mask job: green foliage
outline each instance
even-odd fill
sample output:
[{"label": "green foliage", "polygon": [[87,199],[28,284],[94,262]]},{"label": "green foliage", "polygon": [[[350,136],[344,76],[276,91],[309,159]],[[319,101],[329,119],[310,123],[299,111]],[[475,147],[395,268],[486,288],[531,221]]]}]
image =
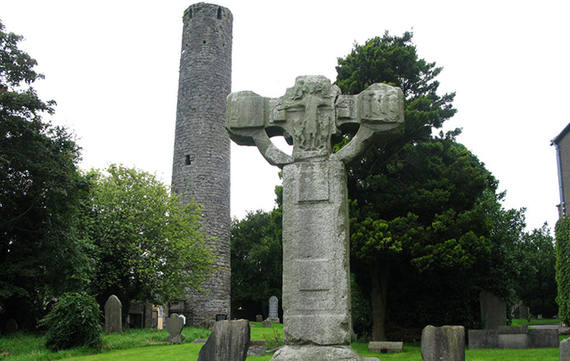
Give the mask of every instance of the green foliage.
[{"label": "green foliage", "polygon": [[570,322],[570,217],[564,217],[558,221],[555,228],[556,246],[556,267],[557,297],[556,299],[559,309],[558,317],[566,324]]},{"label": "green foliage", "polygon": [[86,183],[79,173],[77,165],[80,158],[79,149],[73,138],[64,128],[52,126],[42,120],[42,115],[53,113],[53,101],[43,102],[29,85],[44,76],[33,71],[36,61],[16,47],[22,37],[6,31],[0,22],[0,265],[0,324],[5,324],[7,318],[15,317],[20,327],[26,329],[34,329],[38,318],[42,318],[44,305],[64,292],[82,289],[88,281],[91,263],[85,251],[90,245],[82,239],[77,228],[77,216],[79,207],[86,190]]},{"label": "green foliage", "polygon": [[64,294],[47,316],[40,322],[47,326],[48,330],[46,336],[46,347],[52,351],[56,351],[80,347],[87,347],[99,350],[102,344],[101,335],[101,327],[99,322],[101,317],[101,312],[95,299],[83,292],[81,293],[68,293]]},{"label": "green foliage", "polygon": [[342,92],[346,94],[355,94],[359,93],[375,83],[386,83],[401,88],[406,99],[405,110],[405,135],[401,138],[390,143],[383,145],[379,154],[383,154],[385,159],[398,150],[403,144],[428,138],[431,133],[432,127],[439,128],[445,121],[453,116],[456,112],[452,105],[455,93],[440,95],[436,94],[440,83],[434,79],[440,74],[443,68],[437,67],[435,62],[429,62],[418,57],[416,46],[412,43],[413,33],[405,32],[401,37],[389,35],[388,31],[381,37],[375,37],[366,41],[364,45],[355,44],[351,53],[344,58],[338,58],[337,77],[335,84],[339,86]]},{"label": "green foliage", "polygon": [[272,333],[268,335],[268,334],[264,335],[265,346],[266,350],[270,350],[278,347],[284,344],[283,339],[283,334],[276,328],[272,328]]},{"label": "green foliage", "polygon": [[[377,142],[355,163],[348,168],[348,188],[350,200],[352,269],[358,273],[368,273],[368,277],[356,277],[360,281],[368,279],[374,316],[373,339],[384,339],[386,317],[395,322],[422,327],[427,323],[479,325],[478,293],[483,288],[488,288],[500,296],[508,296],[521,269],[514,264],[517,258],[509,253],[517,247],[524,224],[522,211],[504,210],[501,205],[502,195],[497,193],[497,181],[468,149],[456,141],[460,129],[433,137],[432,132],[457,113],[452,104],[456,93],[438,95],[439,82],[435,79],[443,69],[419,57],[410,32],[400,37],[386,34],[370,39],[363,45],[356,44],[350,54],[338,60],[336,83],[344,93],[359,93],[374,83],[387,83],[401,88],[405,96],[405,132],[401,138]],[[397,306],[387,306],[388,293]],[[416,325],[408,324],[411,318]]]},{"label": "green foliage", "polygon": [[214,241],[202,234],[200,223],[200,207],[192,202],[185,207],[178,201],[178,197],[170,193],[168,188],[153,175],[139,170],[112,165],[105,171],[93,171],[88,174],[91,184],[89,199],[84,208],[81,220],[82,227],[94,245],[94,257],[96,261],[96,267],[91,288],[101,304],[112,294],[117,295],[124,305],[129,305],[131,300],[152,301],[159,304],[184,297],[184,287],[190,287],[199,290],[203,281],[211,272],[214,257],[212,249],[207,243]]},{"label": "green foliage", "polygon": [[267,317],[268,303],[269,298],[274,295],[281,300],[282,288],[282,254],[281,231],[281,209],[276,209],[271,212],[264,212],[259,210],[255,212],[250,212],[241,220],[233,220],[231,231],[231,257],[232,273],[231,277],[232,303],[232,311],[241,315],[238,317],[252,318],[257,314],[261,314]]},{"label": "green foliage", "polygon": [[521,301],[530,308],[531,312],[535,315],[541,314],[546,317],[552,317],[558,313],[558,307],[556,303],[557,290],[556,277],[556,251],[554,239],[550,234],[550,230],[545,223],[541,229],[535,229],[531,232],[522,235],[520,248],[522,255],[520,278],[517,281],[516,288],[517,294]]}]

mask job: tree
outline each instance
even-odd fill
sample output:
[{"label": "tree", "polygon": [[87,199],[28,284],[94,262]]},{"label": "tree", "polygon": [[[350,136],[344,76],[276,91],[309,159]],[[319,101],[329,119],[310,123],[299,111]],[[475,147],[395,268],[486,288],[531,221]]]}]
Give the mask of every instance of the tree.
[{"label": "tree", "polygon": [[[505,216],[500,204],[500,195],[496,194],[497,182],[478,159],[456,140],[460,130],[432,136],[433,129],[439,128],[456,113],[452,103],[456,93],[438,95],[439,82],[435,79],[443,69],[418,57],[412,33],[406,32],[402,37],[392,36],[386,32],[383,37],[376,37],[361,45],[355,44],[353,51],[344,58],[338,58],[336,83],[344,93],[357,94],[374,83],[387,83],[401,88],[405,96],[405,132],[401,138],[374,144],[359,160],[348,167],[348,188],[351,201],[351,247],[354,271],[367,272],[367,277],[356,277],[369,280],[373,313],[373,340],[386,340],[386,317],[390,310],[387,306],[388,295],[407,290],[406,296],[397,300],[399,309],[392,313],[393,319],[398,319],[398,312],[409,312],[408,304],[414,300],[416,310],[420,301],[424,304],[423,313],[415,318],[418,323],[429,321],[476,324],[477,318],[474,314],[478,308],[473,303],[479,290],[490,278],[487,272],[495,260],[490,261],[493,250],[493,220],[489,215],[492,209]],[[435,315],[431,294],[440,297],[440,304],[447,303],[446,312]],[[391,276],[397,280],[397,287],[388,287]],[[504,287],[494,283],[495,288],[503,291]],[[454,284],[452,293],[447,286]]]},{"label": "tree", "polygon": [[178,196],[170,193],[168,188],[153,175],[140,170],[112,165],[105,171],[91,171],[88,175],[92,183],[90,195],[82,214],[81,221],[82,227],[93,243],[96,265],[91,289],[100,304],[104,303],[110,295],[115,294],[127,308],[132,300],[149,301],[160,304],[184,297],[184,287],[200,290],[202,282],[211,274],[214,256],[211,248],[206,246],[207,237],[201,232],[200,219],[200,207],[192,202],[185,207],[178,200]]},{"label": "tree", "polygon": [[66,291],[79,290],[87,284],[91,263],[85,252],[88,245],[79,234],[76,221],[81,200],[86,190],[86,183],[78,171],[77,164],[80,158],[79,148],[71,135],[63,128],[53,126],[43,121],[42,116],[53,114],[55,101],[41,101],[31,84],[44,76],[33,71],[36,61],[17,47],[23,37],[6,31],[0,22],[0,324],[5,324],[6,319],[15,317],[21,328],[34,330],[38,319],[42,317],[46,303]]},{"label": "tree", "polygon": [[363,45],[355,44],[353,51],[344,58],[338,58],[337,75],[336,83],[344,94],[358,94],[374,83],[385,83],[401,88],[406,99],[405,110],[405,133],[403,137],[383,144],[377,144],[368,151],[367,158],[373,156],[377,163],[388,160],[393,153],[399,151],[404,144],[430,138],[433,128],[440,128],[444,122],[452,117],[456,112],[452,105],[456,93],[440,95],[436,94],[440,83],[434,79],[442,72],[443,68],[437,67],[435,62],[430,63],[418,57],[416,47],[412,41],[413,33],[405,32],[401,37],[392,36],[387,31],[383,36],[370,39]]},{"label": "tree", "polygon": [[452,270],[455,277],[474,273],[491,254],[491,245],[486,226],[488,219],[485,213],[487,206],[483,201],[482,194],[487,191],[493,193],[496,186],[495,180],[474,155],[456,141],[453,133],[416,144],[408,144],[392,160],[380,174],[373,174],[354,185],[352,195],[351,218],[351,251],[356,267],[361,262],[369,274],[374,323],[373,337],[377,339],[385,338],[389,280],[393,267],[402,271],[407,267],[414,277],[435,278],[439,281]]},{"label": "tree", "polygon": [[531,312],[536,315],[542,314],[546,317],[552,317],[558,313],[556,302],[557,290],[555,268],[556,270],[556,252],[554,240],[550,233],[549,227],[545,224],[541,228],[533,230],[522,235],[521,250],[523,261],[519,263],[522,265],[520,275],[516,287],[517,294],[521,301],[530,308]]},{"label": "tree", "polygon": [[232,309],[242,317],[251,318],[260,313],[267,318],[269,298],[274,295],[282,300],[282,272],[283,266],[282,229],[282,186],[277,186],[275,190],[277,207],[270,212],[260,211],[250,212],[241,220],[233,219],[231,233],[231,258],[232,272],[231,281],[232,285],[231,289]]},{"label": "tree", "polygon": [[274,295],[280,299],[282,294],[282,246],[281,239],[275,233],[274,212],[264,212],[259,210],[255,212],[249,212],[243,220],[233,220],[231,232],[232,296],[232,309],[238,313],[241,309],[244,317],[253,317],[257,314],[262,314],[266,319],[268,310],[268,299]]}]

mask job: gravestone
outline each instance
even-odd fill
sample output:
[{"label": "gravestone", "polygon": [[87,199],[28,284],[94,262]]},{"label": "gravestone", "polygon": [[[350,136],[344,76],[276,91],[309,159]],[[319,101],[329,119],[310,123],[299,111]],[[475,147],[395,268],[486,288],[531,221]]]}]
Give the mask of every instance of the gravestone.
[{"label": "gravestone", "polygon": [[5,327],[5,332],[8,333],[12,333],[18,331],[19,328],[17,323],[15,319],[14,318],[10,318],[12,319],[9,319]]},{"label": "gravestone", "polygon": [[270,319],[266,319],[262,321],[262,327],[265,328],[272,328],[272,323]]},{"label": "gravestone", "polygon": [[421,353],[423,361],[439,361],[443,360],[448,361],[465,361],[465,331],[463,326],[451,326],[435,327],[430,325],[425,327],[422,332],[421,343]]},{"label": "gravestone", "polygon": [[104,307],[105,311],[105,333],[108,334],[116,332],[122,334],[122,307],[121,302],[116,295],[111,295],[106,302]]},{"label": "gravestone", "polygon": [[263,315],[258,314],[257,316],[256,314],[256,322],[263,322]]},{"label": "gravestone", "polygon": [[181,334],[181,332],[184,326],[184,319],[174,312],[170,317],[166,319],[166,327],[169,334],[167,339],[170,345],[177,344],[181,344],[184,342],[185,336]]},{"label": "gravestone", "polygon": [[486,290],[482,290],[480,294],[480,300],[481,314],[482,318],[485,322],[485,329],[496,329],[502,326],[506,326],[506,306],[505,301]]},{"label": "gravestone", "polygon": [[268,317],[270,321],[275,323],[279,323],[278,306],[278,298],[275,296],[271,296],[269,300],[269,312]]},{"label": "gravestone", "polygon": [[[288,89],[281,98],[266,98],[249,91],[233,93],[228,96],[226,126],[232,139],[240,145],[256,146],[268,162],[283,169],[283,298],[282,302],[285,346],[275,353],[273,360],[362,360],[359,354],[350,348],[352,326],[350,304],[349,253],[349,236],[346,164],[356,159],[375,139],[396,137],[403,132],[403,94],[400,89],[384,84],[374,84],[358,95],[340,95],[340,89],[323,76],[301,76],[296,79],[294,87]],[[333,154],[331,138],[357,128],[357,132],[350,142],[337,152]],[[282,134],[293,147],[292,156],[274,146],[269,137]]]},{"label": "gravestone", "polygon": [[559,361],[570,361],[570,339],[566,339],[562,341],[561,342],[559,348]]},{"label": "gravestone", "polygon": [[217,321],[210,336],[200,351],[198,361],[242,361],[246,360],[248,350],[250,341],[250,334],[249,321],[243,320],[226,321]]}]

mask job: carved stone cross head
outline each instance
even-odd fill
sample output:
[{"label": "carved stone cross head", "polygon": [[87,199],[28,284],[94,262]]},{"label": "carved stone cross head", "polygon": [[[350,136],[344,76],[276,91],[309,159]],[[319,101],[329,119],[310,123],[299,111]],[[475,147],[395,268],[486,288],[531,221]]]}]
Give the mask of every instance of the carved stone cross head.
[{"label": "carved stone cross head", "polygon": [[[256,146],[269,163],[280,167],[298,161],[324,160],[332,156],[347,164],[366,149],[374,139],[381,137],[391,137],[402,133],[404,125],[404,97],[401,89],[384,84],[374,84],[358,95],[340,95],[340,89],[324,76],[300,76],[296,78],[294,87],[288,88],[284,96],[277,98],[266,98],[250,91],[243,91],[230,94],[227,101],[226,126],[232,139],[238,144]],[[333,154],[332,137],[344,134],[355,128],[359,128],[352,140],[338,152]],[[289,144],[293,144],[293,153],[291,157],[273,145],[269,137],[283,135]]]}]

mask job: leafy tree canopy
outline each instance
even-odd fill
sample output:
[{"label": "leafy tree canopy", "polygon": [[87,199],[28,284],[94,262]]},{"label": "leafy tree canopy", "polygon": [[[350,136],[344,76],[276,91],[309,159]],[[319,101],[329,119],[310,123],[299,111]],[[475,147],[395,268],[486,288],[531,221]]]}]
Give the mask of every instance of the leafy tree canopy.
[{"label": "leafy tree canopy", "polygon": [[[494,282],[489,273],[492,267],[511,265],[504,253],[498,253],[504,257],[490,257],[498,249],[508,248],[516,238],[509,233],[492,232],[494,228],[518,226],[516,214],[510,214],[500,206],[501,195],[497,193],[497,181],[468,149],[456,140],[460,130],[432,136],[433,130],[439,128],[456,113],[452,103],[456,93],[438,94],[439,83],[436,79],[443,69],[419,57],[409,31],[400,36],[391,36],[387,31],[383,36],[370,39],[363,45],[355,44],[353,51],[344,58],[338,58],[336,83],[344,93],[359,93],[374,83],[387,83],[401,88],[405,96],[405,131],[402,137],[373,145],[362,157],[348,168],[348,189],[351,202],[351,244],[353,270],[366,276],[360,275],[357,280],[369,279],[374,322],[372,336],[375,340],[386,339],[386,319],[391,314],[393,321],[402,322],[400,315],[414,313],[420,300],[427,300],[423,315],[414,318],[418,323],[427,322],[452,322],[477,326],[477,307],[472,306],[482,286],[505,293],[511,279],[505,276]],[[463,287],[445,295],[448,306],[445,314],[427,306],[434,303],[432,296],[443,297],[432,288],[444,289],[443,284]],[[395,297],[398,307],[391,309],[387,304],[389,290],[391,295],[405,292],[406,297]],[[390,278],[397,280],[392,287],[388,286]],[[432,285],[431,290],[423,285]]]},{"label": "leafy tree canopy", "polygon": [[55,101],[41,101],[30,84],[44,77],[33,70],[37,62],[17,47],[22,37],[6,31],[0,22],[0,325],[8,318],[15,317],[21,328],[34,329],[46,303],[66,291],[78,290],[85,286],[90,270],[90,261],[84,252],[87,246],[77,231],[77,216],[81,199],[86,191],[86,183],[80,175],[77,166],[80,155],[79,149],[72,136],[64,128],[52,126],[42,120],[42,116],[53,114]]},{"label": "leafy tree canopy", "polygon": [[267,317],[269,298],[274,295],[280,299],[282,294],[282,254],[281,231],[281,213],[277,210],[270,212],[257,211],[248,213],[243,220],[234,220],[232,224],[231,235],[232,290],[232,309],[236,312],[243,310],[243,317],[254,317],[257,313]]},{"label": "leafy tree canopy", "polygon": [[93,255],[96,260],[96,267],[92,284],[92,289],[101,305],[112,293],[118,296],[124,305],[129,305],[131,300],[150,301],[161,303],[183,298],[186,286],[200,291],[202,282],[211,274],[214,257],[212,248],[206,245],[209,240],[201,231],[200,207],[192,202],[185,207],[178,201],[178,197],[170,193],[168,188],[153,175],[136,169],[111,164],[105,171],[92,171],[87,175],[92,183],[89,199],[84,208],[81,220],[82,227],[93,243]]},{"label": "leafy tree canopy", "polygon": [[375,83],[385,83],[401,88],[406,99],[405,112],[405,135],[390,147],[378,149],[389,155],[401,147],[404,143],[428,138],[433,128],[440,128],[444,122],[452,117],[456,112],[452,105],[456,93],[438,95],[439,82],[435,79],[441,72],[443,68],[437,67],[435,62],[429,62],[418,57],[416,46],[412,43],[413,33],[407,31],[400,37],[391,35],[386,31],[382,37],[375,37],[366,41],[364,45],[355,44],[353,51],[344,58],[338,58],[337,75],[336,83],[344,94],[355,94],[359,93]]}]

